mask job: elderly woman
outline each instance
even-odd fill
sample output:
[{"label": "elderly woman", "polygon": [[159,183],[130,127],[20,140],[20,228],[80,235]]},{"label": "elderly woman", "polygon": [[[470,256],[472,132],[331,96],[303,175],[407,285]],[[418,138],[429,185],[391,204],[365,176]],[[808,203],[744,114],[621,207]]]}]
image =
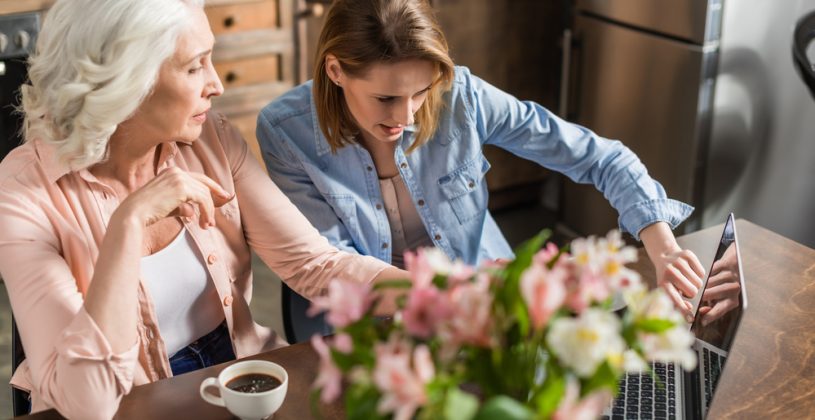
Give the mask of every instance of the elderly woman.
[{"label": "elderly woman", "polygon": [[52,407],[68,418],[111,418],[122,396],[138,385],[285,345],[272,331],[253,322],[249,309],[252,287],[250,248],[294,289],[306,296],[321,294],[333,277],[366,281],[407,277],[406,273],[373,258],[344,253],[329,244],[275,186],[252,156],[237,131],[221,116],[210,112],[211,99],[223,90],[211,61],[214,40],[200,0],[59,0],[47,14],[30,69],[30,84],[22,87],[26,143],[9,154],[0,167],[0,272],[5,282],[27,357],[11,380],[13,385],[30,391],[34,412]]}]

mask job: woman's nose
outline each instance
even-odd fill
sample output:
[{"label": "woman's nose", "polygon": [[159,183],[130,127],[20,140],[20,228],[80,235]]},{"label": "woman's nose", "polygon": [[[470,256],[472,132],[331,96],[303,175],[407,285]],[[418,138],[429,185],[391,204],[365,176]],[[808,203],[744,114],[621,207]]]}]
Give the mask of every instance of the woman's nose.
[{"label": "woman's nose", "polygon": [[404,126],[412,125],[414,122],[414,115],[415,113],[413,100],[407,99],[398,106],[396,107],[395,112],[394,120],[398,123]]},{"label": "woman's nose", "polygon": [[213,66],[210,65],[208,70],[208,80],[205,86],[204,92],[204,97],[209,98],[215,96],[220,96],[224,92],[224,88],[222,83],[218,75]]}]

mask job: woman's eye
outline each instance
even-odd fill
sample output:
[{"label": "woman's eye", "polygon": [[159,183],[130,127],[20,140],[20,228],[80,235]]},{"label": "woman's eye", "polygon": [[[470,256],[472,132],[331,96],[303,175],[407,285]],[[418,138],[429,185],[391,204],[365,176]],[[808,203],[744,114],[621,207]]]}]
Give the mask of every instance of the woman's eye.
[{"label": "woman's eye", "polygon": [[194,74],[200,71],[203,67],[196,67],[188,70],[189,75],[190,74]]},{"label": "woman's eye", "polygon": [[414,96],[417,97],[427,94],[429,92],[430,88],[428,88],[419,92]]},{"label": "woman's eye", "polygon": [[393,97],[377,97],[377,100],[380,102],[384,103],[391,102],[393,99]]}]

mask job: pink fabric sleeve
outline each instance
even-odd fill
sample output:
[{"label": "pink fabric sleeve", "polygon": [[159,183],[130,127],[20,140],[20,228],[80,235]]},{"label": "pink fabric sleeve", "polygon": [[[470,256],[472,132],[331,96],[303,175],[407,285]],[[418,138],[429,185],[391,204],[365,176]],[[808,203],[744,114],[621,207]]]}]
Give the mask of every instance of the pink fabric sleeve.
[{"label": "pink fabric sleeve", "polygon": [[245,234],[249,244],[265,263],[293,289],[302,295],[309,298],[322,294],[332,279],[339,278],[362,282],[370,282],[389,265],[370,256],[362,256],[343,252],[331,245],[310,223],[273,182],[257,160],[249,152],[249,148],[237,130],[222,118],[219,125],[225,131],[221,137],[222,144],[231,166]]},{"label": "pink fabric sleeve", "polygon": [[3,185],[0,194],[0,270],[7,289],[26,355],[25,368],[28,372],[36,409],[54,407],[64,416],[70,418],[111,418],[115,412],[122,396],[130,391],[138,355],[138,345],[121,354],[114,354],[107,340],[83,308],[83,297],[78,290],[74,276],[62,253],[58,230],[62,225],[56,212],[50,216],[38,205],[34,205],[36,198],[31,190]]}]

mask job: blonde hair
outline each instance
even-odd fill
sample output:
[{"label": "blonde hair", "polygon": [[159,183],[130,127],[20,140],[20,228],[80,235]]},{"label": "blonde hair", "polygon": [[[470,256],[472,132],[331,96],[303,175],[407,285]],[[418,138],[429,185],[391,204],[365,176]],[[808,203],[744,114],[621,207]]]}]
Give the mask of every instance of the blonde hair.
[{"label": "blonde hair", "polygon": [[454,65],[448,53],[448,45],[430,6],[426,0],[335,0],[328,13],[319,39],[313,78],[313,92],[319,124],[333,152],[352,142],[359,130],[345,103],[342,90],[330,80],[326,71],[326,57],[330,54],[336,57],[343,71],[353,77],[363,77],[373,64],[396,62],[409,59],[427,60],[434,63],[439,74],[427,96],[425,102],[414,116],[418,128],[414,142],[408,148],[409,153],[427,142],[436,130],[441,109],[443,105],[442,96],[451,86],[454,75]]},{"label": "blonde hair", "polygon": [[150,93],[157,80],[162,63],[173,55],[179,33],[192,21],[189,7],[203,7],[203,0],[59,0],[47,13],[38,39],[35,53],[29,59],[29,83],[21,86],[24,135],[27,142],[36,139],[55,145],[59,159],[75,170],[86,168],[106,158],[109,140],[119,124],[129,118]]}]

